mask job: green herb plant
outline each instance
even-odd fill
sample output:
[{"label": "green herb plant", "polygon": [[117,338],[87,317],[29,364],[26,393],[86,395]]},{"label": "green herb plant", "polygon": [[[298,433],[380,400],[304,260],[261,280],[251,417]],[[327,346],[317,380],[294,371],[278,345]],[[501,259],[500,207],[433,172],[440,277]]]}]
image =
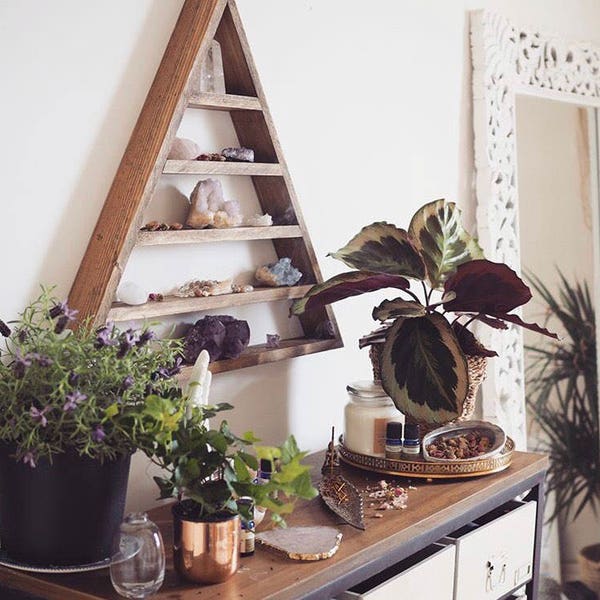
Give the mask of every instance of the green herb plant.
[{"label": "green herb plant", "polygon": [[[269,509],[273,523],[285,525],[284,517],[292,512],[298,498],[311,499],[318,494],[311,484],[309,467],[300,463],[306,453],[300,451],[292,435],[279,447],[256,446],[257,439],[250,431],[239,437],[231,432],[227,421],[222,421],[217,429],[210,429],[206,420],[233,407],[224,403],[213,406],[194,406],[180,422],[170,439],[155,440],[151,460],[165,471],[165,476],[158,476],[154,478],[160,490],[160,498],[176,498],[179,502],[180,514],[190,520],[218,520],[231,515],[240,514],[246,518],[251,518],[246,505],[238,504],[237,499],[243,496],[251,496],[255,501],[255,505]],[[259,485],[255,478],[259,458],[270,458],[276,467],[269,482]]]},{"label": "green herb plant", "polygon": [[6,324],[0,320],[0,333],[6,338],[0,361],[0,441],[20,460],[32,467],[58,453],[71,452],[103,461],[132,453],[150,438],[170,439],[171,431],[178,425],[177,410],[173,411],[173,402],[183,403],[182,395],[174,377],[178,373],[181,360],[181,348],[178,342],[157,340],[150,329],[120,331],[110,324],[97,329],[88,322],[77,323],[76,312],[52,296],[51,290],[44,288],[39,298],[26,308],[18,320]]}]

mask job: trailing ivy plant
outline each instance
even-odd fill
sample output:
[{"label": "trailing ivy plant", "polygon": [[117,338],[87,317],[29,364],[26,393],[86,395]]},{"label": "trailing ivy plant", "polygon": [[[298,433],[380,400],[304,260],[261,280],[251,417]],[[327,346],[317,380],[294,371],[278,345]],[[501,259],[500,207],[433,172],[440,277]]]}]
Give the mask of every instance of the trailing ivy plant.
[{"label": "trailing ivy plant", "polygon": [[[454,203],[439,200],[425,205],[414,214],[407,231],[385,222],[377,222],[365,227],[342,248],[330,255],[356,270],[343,273],[311,288],[304,297],[293,304],[291,314],[298,315],[342,299],[385,288],[398,289],[400,296],[383,302],[373,310],[373,318],[382,323],[382,328],[361,339],[360,346],[384,342],[382,358],[382,385],[401,412],[417,420],[432,423],[445,423],[460,416],[468,390],[467,356],[497,356],[494,351],[483,347],[467,327],[476,320],[496,329],[507,329],[510,323],[553,337],[552,333],[534,323],[525,323],[513,311],[531,300],[531,291],[514,271],[505,265],[486,260],[478,243],[462,226],[459,210]],[[411,287],[410,278],[421,283],[421,296]]]},{"label": "trailing ivy plant", "polygon": [[542,432],[539,449],[549,454],[550,462],[547,478],[548,491],[555,493],[556,505],[550,521],[560,515],[576,518],[587,505],[595,510],[600,497],[600,442],[597,374],[595,312],[587,283],[570,284],[559,271],[560,285],[554,294],[534,275],[529,276],[533,286],[547,306],[549,322],[559,323],[565,334],[561,344],[551,343],[525,347],[530,359],[526,374],[527,399],[530,413]]},{"label": "trailing ivy plant", "polygon": [[181,362],[181,348],[178,342],[157,340],[150,329],[120,331],[111,324],[95,329],[89,322],[77,323],[76,312],[52,296],[52,291],[44,288],[41,296],[25,309],[18,320],[6,324],[0,320],[0,333],[6,338],[0,361],[0,440],[17,459],[33,467],[41,460],[68,451],[100,460],[112,459],[132,452],[146,442],[147,437],[169,440],[178,420],[168,399],[176,399],[182,403],[181,392],[174,378]]}]

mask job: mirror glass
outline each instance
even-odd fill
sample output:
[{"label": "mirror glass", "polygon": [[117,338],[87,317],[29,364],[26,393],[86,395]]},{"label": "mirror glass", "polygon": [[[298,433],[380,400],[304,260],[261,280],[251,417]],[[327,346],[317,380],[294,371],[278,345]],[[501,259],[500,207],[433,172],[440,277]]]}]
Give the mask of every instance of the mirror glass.
[{"label": "mirror glass", "polygon": [[[546,543],[546,555],[551,557],[545,568],[550,571],[559,569],[559,564],[576,564],[578,551],[584,546],[598,542],[598,521],[589,504],[576,519],[572,519],[585,495],[585,480],[579,476],[586,466],[598,468],[598,428],[593,416],[598,409],[595,344],[596,334],[592,312],[597,300],[598,276],[598,203],[596,133],[596,109],[531,96],[517,95],[517,160],[521,262],[524,278],[532,289],[534,300],[524,307],[523,318],[529,322],[545,323],[560,335],[562,344],[554,344],[537,334],[525,330],[525,381],[528,406],[528,449],[550,450],[557,457],[564,452],[564,466],[559,469],[566,494],[557,493],[550,497],[546,513],[548,518],[557,504],[567,503],[568,517],[564,506],[553,533]],[[580,485],[584,491],[576,497],[570,492]],[[575,461],[575,468],[567,466],[567,460]],[[562,320],[556,317],[557,311],[562,311]],[[584,411],[578,416],[576,407]],[[555,301],[554,311],[549,307]]]}]

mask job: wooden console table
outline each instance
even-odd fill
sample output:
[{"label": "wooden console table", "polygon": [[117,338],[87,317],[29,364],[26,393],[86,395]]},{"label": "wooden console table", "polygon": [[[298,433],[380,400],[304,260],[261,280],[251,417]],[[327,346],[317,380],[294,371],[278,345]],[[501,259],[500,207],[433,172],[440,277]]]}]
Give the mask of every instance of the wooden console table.
[{"label": "wooden console table", "polygon": [[[211,586],[196,586],[179,581],[169,557],[165,582],[155,599],[160,600],[204,600],[329,599],[388,567],[408,557],[473,520],[516,497],[529,491],[530,498],[538,501],[532,581],[527,585],[527,600],[537,600],[543,503],[543,485],[548,458],[538,454],[516,452],[511,466],[504,472],[480,478],[426,483],[422,480],[412,480],[417,490],[410,490],[408,508],[403,511],[385,511],[382,518],[367,518],[367,530],[362,532],[340,523],[324,506],[319,498],[300,504],[287,522],[291,525],[309,525],[320,524],[337,526],[344,535],[340,549],[333,558],[312,563],[290,561],[258,547],[254,556],[242,559],[239,572],[225,583]],[[24,591],[48,600],[78,600],[119,599],[111,585],[107,570],[85,574],[73,575],[39,576],[0,567],[0,585]],[[170,510],[166,506],[150,511],[150,516],[161,528],[168,549],[172,543]],[[382,477],[345,467],[345,476],[361,483],[378,481]],[[316,476],[323,459],[323,452],[310,457]]]}]

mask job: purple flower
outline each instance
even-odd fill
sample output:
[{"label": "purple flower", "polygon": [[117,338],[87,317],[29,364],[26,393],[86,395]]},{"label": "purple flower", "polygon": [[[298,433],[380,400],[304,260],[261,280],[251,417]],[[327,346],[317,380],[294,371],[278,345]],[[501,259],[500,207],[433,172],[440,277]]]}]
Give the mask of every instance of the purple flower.
[{"label": "purple flower", "polygon": [[53,365],[53,361],[50,357],[36,353],[31,353],[27,355],[30,360],[34,360],[39,366],[43,367],[47,367]]},{"label": "purple flower", "polygon": [[23,460],[22,458],[24,464],[29,464],[30,468],[34,468],[36,467],[36,463],[35,456],[32,452],[28,452],[23,456]]},{"label": "purple flower", "polygon": [[131,388],[134,385],[135,381],[134,379],[130,374],[123,379],[121,386],[121,390],[124,391]]},{"label": "purple flower", "polygon": [[63,406],[63,412],[69,412],[76,409],[78,404],[82,402],[87,399],[87,395],[86,395],[76,390],[68,394],[65,398],[66,400]]},{"label": "purple flower", "polygon": [[27,368],[31,366],[31,360],[28,354],[24,356],[20,354],[19,350],[16,350],[13,364],[12,364],[14,376],[18,379],[22,379],[24,376]]},{"label": "purple flower", "polygon": [[71,371],[68,377],[68,381],[69,385],[73,387],[76,386],[79,380],[80,376],[79,374]]},{"label": "purple flower", "polygon": [[46,427],[48,422],[46,417],[46,413],[50,410],[50,407],[48,406],[41,410],[32,405],[30,408],[30,415],[33,420],[39,422],[42,427]]},{"label": "purple flower", "polygon": [[50,309],[49,313],[50,319],[54,319],[64,314],[64,312],[67,307],[67,306],[66,302],[61,302],[57,304],[56,304]]},{"label": "purple flower", "polygon": [[26,330],[25,329],[21,329],[18,331],[17,338],[20,343],[24,343],[26,340],[28,336],[28,334]]},{"label": "purple flower", "polygon": [[98,425],[94,430],[91,435],[92,435],[93,442],[94,441],[98,443],[102,442],[106,436],[106,434],[103,429],[102,425]]},{"label": "purple flower", "polygon": [[4,337],[9,337],[11,334],[11,330],[4,321],[0,320],[0,334]]},{"label": "purple flower", "polygon": [[117,358],[120,359],[124,358],[129,351],[135,344],[137,340],[135,330],[129,329],[122,333],[119,337],[120,342],[119,349],[117,353]]},{"label": "purple flower", "polygon": [[156,333],[150,330],[146,330],[141,333],[141,334],[138,341],[137,342],[137,346],[140,347],[144,346],[146,344],[150,341],[156,338]]},{"label": "purple flower", "polygon": [[100,327],[96,332],[96,337],[95,346],[97,350],[103,347],[112,346],[116,345],[118,342],[110,338],[114,330],[112,323],[107,323],[107,325]]},{"label": "purple flower", "polygon": [[51,319],[58,318],[55,328],[55,333],[58,334],[62,333],[69,322],[74,321],[78,313],[78,310],[70,309],[65,301],[53,306],[49,313]]},{"label": "purple flower", "polygon": [[151,380],[156,381],[160,379],[167,379],[172,377],[178,374],[181,370],[182,358],[178,357],[172,365],[167,367],[160,367],[158,370],[151,374]]}]

